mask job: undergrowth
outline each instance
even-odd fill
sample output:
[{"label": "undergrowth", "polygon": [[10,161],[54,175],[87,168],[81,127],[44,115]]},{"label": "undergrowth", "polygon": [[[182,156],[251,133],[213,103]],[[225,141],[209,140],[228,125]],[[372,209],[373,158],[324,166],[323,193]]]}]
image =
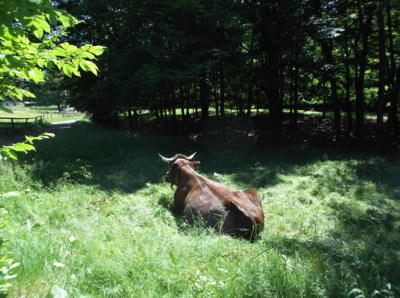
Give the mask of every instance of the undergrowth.
[{"label": "undergrowth", "polygon": [[[265,297],[388,296],[399,296],[400,226],[400,169],[398,161],[391,158],[307,148],[268,148],[209,139],[190,140],[177,137],[157,137],[102,130],[89,124],[80,124],[58,134],[56,138],[38,143],[36,152],[25,156],[17,163],[0,163],[1,202],[9,211],[9,230],[7,246],[20,266],[14,269],[17,275],[10,290],[10,296],[41,297],[67,294],[73,297],[157,297],[161,296],[232,297],[256,296]],[[171,212],[173,190],[162,179],[167,166],[157,158],[159,152],[167,157],[179,152],[189,154],[196,151],[201,164],[200,173],[237,189],[255,188],[261,195],[266,216],[265,227],[260,239],[254,242],[231,238],[200,227],[191,227]],[[19,196],[6,195],[15,191]]]}]

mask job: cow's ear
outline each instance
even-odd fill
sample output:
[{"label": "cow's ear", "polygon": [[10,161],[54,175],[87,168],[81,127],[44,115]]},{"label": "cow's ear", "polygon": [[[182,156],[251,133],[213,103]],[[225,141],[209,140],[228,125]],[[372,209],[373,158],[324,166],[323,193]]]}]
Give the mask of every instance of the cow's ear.
[{"label": "cow's ear", "polygon": [[191,165],[193,169],[195,169],[200,165],[200,161],[194,161],[196,162],[191,162]]}]

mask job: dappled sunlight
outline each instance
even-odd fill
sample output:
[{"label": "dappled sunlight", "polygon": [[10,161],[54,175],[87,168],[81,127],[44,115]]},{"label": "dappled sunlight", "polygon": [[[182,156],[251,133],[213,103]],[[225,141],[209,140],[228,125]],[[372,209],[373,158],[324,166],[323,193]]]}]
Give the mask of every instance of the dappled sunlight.
[{"label": "dappled sunlight", "polygon": [[[78,124],[54,139],[44,141],[34,154],[26,155],[18,166],[0,164],[0,184],[5,191],[16,191],[16,196],[4,201],[13,216],[11,220],[13,227],[10,245],[22,267],[14,269],[21,277],[14,289],[16,295],[23,293],[27,282],[35,283],[50,280],[43,289],[34,290],[38,294],[48,291],[56,285],[77,296],[83,293],[95,295],[98,287],[104,293],[117,293],[127,297],[145,288],[144,295],[174,290],[191,295],[202,293],[233,296],[241,290],[256,295],[287,293],[310,296],[346,295],[358,289],[371,293],[375,290],[384,291],[389,283],[394,285],[398,276],[400,216],[398,163],[388,158],[340,153],[334,154],[324,151],[290,148],[253,147],[241,154],[240,150],[246,144],[237,144],[233,147],[214,140],[206,147],[206,139],[194,141],[178,137],[156,137],[111,131],[103,131],[89,124]],[[169,156],[177,152],[189,154],[197,151],[196,159],[201,161],[199,173],[237,190],[255,188],[262,199],[265,216],[265,226],[260,238],[253,242],[229,237],[198,225],[188,225],[182,217],[174,214],[171,209],[175,190],[162,179],[168,167],[158,158],[158,152]],[[66,286],[61,280],[70,280],[72,287]]]},{"label": "dappled sunlight", "polygon": [[232,174],[232,179],[237,182],[241,185],[245,185],[245,186],[257,189],[258,188],[264,188],[278,184],[283,182],[282,179],[275,169],[266,168],[266,167],[255,166],[245,171],[239,171],[236,173]]},{"label": "dappled sunlight", "polygon": [[[370,161],[367,156],[366,160],[321,161],[302,168],[298,168],[298,177],[289,175],[280,184],[265,190],[266,198],[264,202],[267,226],[273,227],[264,232],[263,240],[267,245],[276,246],[291,254],[324,255],[322,264],[337,263],[347,263],[346,275],[343,271],[343,265],[324,268],[338,279],[338,285],[354,272],[364,277],[361,281],[354,279],[353,284],[362,287],[367,287],[376,281],[375,277],[365,278],[371,271],[373,276],[387,275],[393,280],[400,274],[396,264],[400,261],[399,256],[399,243],[397,235],[400,231],[399,223],[400,217],[400,202],[393,197],[399,191],[399,184],[388,187],[381,187],[381,179],[375,179],[376,183],[372,182],[370,178],[360,172]],[[380,169],[379,173],[390,181],[394,181],[393,174],[400,175],[391,169]],[[380,163],[388,163],[381,159]]]}]

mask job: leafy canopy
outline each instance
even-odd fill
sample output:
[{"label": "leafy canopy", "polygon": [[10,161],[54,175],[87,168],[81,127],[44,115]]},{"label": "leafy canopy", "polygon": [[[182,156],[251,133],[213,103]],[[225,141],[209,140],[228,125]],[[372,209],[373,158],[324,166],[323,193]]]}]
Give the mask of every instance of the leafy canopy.
[{"label": "leafy canopy", "polygon": [[94,46],[90,44],[79,46],[72,45],[67,42],[62,42],[62,37],[67,34],[67,29],[80,22],[76,18],[52,5],[51,0],[0,0],[0,100],[19,99],[20,101],[24,97],[36,97],[33,93],[23,88],[25,81],[32,81],[36,83],[44,82],[46,70],[50,70],[55,66],[67,76],[80,76],[80,70],[89,71],[97,75],[98,67],[92,62],[97,56],[102,54],[105,48],[101,46]]}]

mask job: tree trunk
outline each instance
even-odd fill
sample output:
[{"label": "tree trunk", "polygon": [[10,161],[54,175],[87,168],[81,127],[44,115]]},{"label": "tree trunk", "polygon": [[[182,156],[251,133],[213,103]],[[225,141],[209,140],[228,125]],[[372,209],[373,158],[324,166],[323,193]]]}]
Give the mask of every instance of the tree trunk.
[{"label": "tree trunk", "polygon": [[221,117],[224,117],[225,115],[225,81],[223,67],[221,63],[220,67],[219,76],[220,94],[220,111]]},{"label": "tree trunk", "polygon": [[165,123],[167,120],[166,113],[165,115],[164,110],[166,107],[165,99],[163,95],[161,95],[159,101],[160,99],[160,106],[158,107],[159,109],[159,113],[161,121]]},{"label": "tree trunk", "polygon": [[379,44],[379,74],[378,93],[378,97],[376,107],[377,124],[378,132],[378,136],[380,136],[383,124],[383,109],[385,102],[385,87],[387,82],[386,77],[386,73],[387,61],[386,57],[385,32],[385,27],[383,14],[384,4],[385,1],[381,1],[379,8],[377,11],[378,36]]},{"label": "tree trunk", "polygon": [[293,120],[294,99],[294,69],[293,71],[294,66],[290,64],[288,68],[289,84],[289,111],[290,123],[293,127],[294,118]]},{"label": "tree trunk", "polygon": [[398,129],[399,123],[397,113],[398,115],[398,104],[400,89],[400,65],[397,69],[397,73],[394,85],[393,86],[390,93],[390,104],[388,116],[388,120],[389,132],[391,136],[396,137],[398,136]]},{"label": "tree trunk", "polygon": [[251,111],[253,100],[253,87],[251,83],[249,83],[248,88],[247,106],[247,115],[250,119],[251,115]]},{"label": "tree trunk", "polygon": [[235,96],[237,99],[237,115],[241,116],[240,117],[244,116],[244,107],[243,103],[244,99],[243,92],[240,88],[238,92],[239,93]]},{"label": "tree trunk", "polygon": [[322,112],[322,118],[325,119],[326,117],[326,108],[327,110],[326,103],[326,84],[325,80],[322,84],[323,93],[323,97]]},{"label": "tree trunk", "polygon": [[[330,69],[328,75],[328,80],[330,84],[331,90],[331,99],[333,104],[334,110],[334,126],[336,137],[336,139],[340,139],[341,135],[340,104],[337,89],[337,84],[336,69]],[[332,53],[333,49],[332,42],[325,38],[318,38],[317,40],[320,45],[323,54],[325,59],[326,64],[333,68],[334,68],[336,64]],[[318,17],[322,17],[321,6],[320,1],[313,1],[315,12]]]},{"label": "tree trunk", "polygon": [[195,112],[195,117],[197,118],[199,117],[198,106],[197,99],[198,95],[197,90],[197,82],[194,82],[193,85],[193,91],[194,103],[193,101]]},{"label": "tree trunk", "polygon": [[[295,66],[294,73],[294,79],[293,94],[294,98],[293,107],[293,123],[292,123],[294,128],[297,128],[298,112],[298,100],[299,94],[298,90],[299,84],[299,68],[296,64]],[[296,62],[298,57],[296,54]]]},{"label": "tree trunk", "polygon": [[[356,88],[356,134],[357,142],[360,146],[364,138],[364,111],[365,97],[364,93],[365,83],[365,75],[368,57],[369,46],[368,45],[371,28],[372,19],[371,6],[365,15],[360,2],[357,2],[358,4],[360,37],[362,42],[361,45],[362,45],[361,52],[357,50],[356,57],[358,64],[358,75],[355,86]],[[367,19],[364,22],[364,17]]]},{"label": "tree trunk", "polygon": [[[390,87],[390,104],[388,114],[388,131],[389,137],[393,141],[394,137],[398,136],[399,126],[398,115],[398,106],[400,87],[400,65],[396,66],[394,54],[393,29],[391,16],[392,12],[390,4],[390,0],[387,3],[387,22],[388,30],[389,52],[390,64],[388,67],[388,80]],[[396,68],[397,70],[397,76],[396,73]]]},{"label": "tree trunk", "polygon": [[182,84],[180,87],[180,95],[181,111],[181,115],[182,113],[181,118],[184,123],[185,121],[185,117],[186,119],[185,112],[185,104],[184,89]]},{"label": "tree trunk", "polygon": [[387,11],[386,9],[387,15],[387,22],[388,32],[389,52],[390,66],[388,63],[388,80],[391,87],[393,87],[395,83],[396,66],[394,54],[393,35],[393,30],[391,14],[391,10],[390,1],[388,1],[387,4]]},{"label": "tree trunk", "polygon": [[139,119],[136,107],[133,111],[134,123],[134,128],[137,128],[135,129],[139,128]]},{"label": "tree trunk", "polygon": [[345,81],[344,85],[345,91],[345,100],[347,119],[347,125],[348,133],[351,134],[353,130],[352,104],[351,103],[351,87],[352,83],[350,73],[350,63],[349,38],[349,34],[348,19],[348,15],[347,11],[348,5],[348,0],[345,3],[345,15],[344,19],[345,19],[344,23],[345,31],[344,38],[345,70]]},{"label": "tree trunk", "polygon": [[185,97],[186,114],[187,120],[190,120],[190,107],[189,109],[190,104],[189,99],[191,96],[191,85],[189,84],[187,84],[187,93]]},{"label": "tree trunk", "polygon": [[208,121],[209,115],[209,99],[210,93],[209,88],[206,77],[204,77],[200,79],[199,88],[200,86],[200,99],[201,115],[201,119],[204,133],[205,132],[207,132]]},{"label": "tree trunk", "polygon": [[132,130],[133,130],[134,126],[133,116],[132,114],[132,110],[130,109],[129,108],[127,112],[128,112],[129,125],[129,129]]},{"label": "tree trunk", "polygon": [[213,93],[214,101],[215,111],[217,118],[219,115],[219,109],[218,94],[217,79],[217,75],[214,74],[212,77],[213,79]]},{"label": "tree trunk", "polygon": [[259,115],[260,105],[260,92],[261,92],[259,88],[256,85],[256,113],[257,117]]},{"label": "tree trunk", "polygon": [[266,92],[268,100],[269,106],[269,112],[270,116],[273,135],[276,140],[280,138],[282,129],[283,111],[283,103],[280,96],[279,89],[280,91],[279,72],[279,66],[278,62],[279,58],[279,51],[271,50],[268,53],[268,63],[266,71],[266,78],[268,82],[266,88]]},{"label": "tree trunk", "polygon": [[170,91],[172,92],[167,95],[168,96],[168,100],[170,104],[171,113],[172,127],[172,133],[174,133],[174,135],[177,131],[177,123],[176,106],[176,100],[174,91]]},{"label": "tree trunk", "polygon": [[283,112],[283,103],[281,95],[280,97],[281,82],[280,80],[281,68],[282,36],[282,28],[278,25],[280,21],[279,18],[280,5],[279,1],[275,1],[274,5],[270,5],[267,3],[262,3],[260,14],[260,19],[257,30],[258,30],[261,38],[261,43],[260,45],[264,55],[264,60],[261,67],[262,83],[262,87],[267,97],[269,108],[269,115],[273,136],[276,141],[280,139],[282,130]]},{"label": "tree trunk", "polygon": [[264,76],[265,80],[264,87],[265,93],[266,93],[269,106],[269,112],[271,125],[274,139],[276,140],[280,139],[282,129],[283,113],[283,103],[280,94],[280,55],[279,57],[280,50],[276,43],[277,42],[273,42],[267,41],[264,46],[266,50],[266,63],[264,66]]},{"label": "tree trunk", "polygon": [[157,108],[153,110],[154,114],[156,118],[156,123],[159,124],[160,124],[160,117],[158,109]]}]

